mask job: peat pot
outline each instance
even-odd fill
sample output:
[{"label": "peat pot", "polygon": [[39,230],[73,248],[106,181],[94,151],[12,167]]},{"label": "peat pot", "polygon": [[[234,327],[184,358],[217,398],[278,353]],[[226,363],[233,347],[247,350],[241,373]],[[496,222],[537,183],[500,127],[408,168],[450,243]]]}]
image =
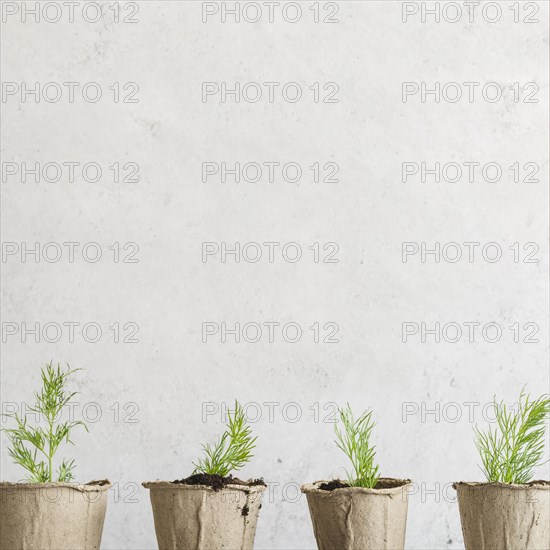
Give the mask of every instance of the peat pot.
[{"label": "peat pot", "polygon": [[186,485],[165,481],[143,482],[144,487],[149,488],[158,545],[160,550],[251,550],[253,546],[257,522],[261,505],[261,499],[266,485],[227,485],[217,490],[205,485]]},{"label": "peat pot", "polygon": [[411,485],[410,480],[404,480],[388,478],[380,478],[377,488],[347,487],[330,490],[322,490],[319,485],[330,482],[320,481],[302,486],[302,492],[306,494],[315,537],[319,550],[400,550],[404,548],[408,502],[408,495]]},{"label": "peat pot", "polygon": [[477,483],[459,482],[452,485],[457,491],[460,515],[465,546],[466,550],[538,550],[550,548],[550,481],[534,481],[527,484],[520,485],[501,483]]},{"label": "peat pot", "polygon": [[0,549],[5,550],[43,550],[47,549],[66,550],[86,550],[99,549],[107,505],[109,482],[103,479],[82,485],[71,483],[18,483],[0,482]]}]

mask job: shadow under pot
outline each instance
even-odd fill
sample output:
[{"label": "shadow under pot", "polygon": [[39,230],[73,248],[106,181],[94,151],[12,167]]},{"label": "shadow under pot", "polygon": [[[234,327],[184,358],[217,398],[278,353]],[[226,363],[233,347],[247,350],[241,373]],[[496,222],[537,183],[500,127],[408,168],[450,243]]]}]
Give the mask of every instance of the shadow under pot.
[{"label": "shadow under pot", "polygon": [[142,485],[149,489],[157,541],[160,550],[252,550],[254,544],[255,532],[261,504],[262,495],[267,486],[262,482],[233,480],[236,482],[219,487],[204,485],[191,485],[182,483],[163,481],[146,482]]},{"label": "shadow under pot", "polygon": [[0,482],[0,549],[5,550],[42,550],[46,549],[67,550],[95,550],[100,548],[102,533],[108,498],[108,490],[112,484],[103,479],[82,485],[71,483],[18,483]]},{"label": "shadow under pot", "polygon": [[351,487],[344,482],[334,481],[320,481],[302,486],[302,492],[306,494],[315,537],[319,550],[400,550],[404,549],[408,503],[408,490],[411,485],[411,481],[389,478],[380,478],[375,488]]},{"label": "shadow under pot", "polygon": [[460,515],[465,546],[466,550],[538,550],[550,548],[550,481],[534,481],[526,484],[459,482],[452,485],[457,491]]}]

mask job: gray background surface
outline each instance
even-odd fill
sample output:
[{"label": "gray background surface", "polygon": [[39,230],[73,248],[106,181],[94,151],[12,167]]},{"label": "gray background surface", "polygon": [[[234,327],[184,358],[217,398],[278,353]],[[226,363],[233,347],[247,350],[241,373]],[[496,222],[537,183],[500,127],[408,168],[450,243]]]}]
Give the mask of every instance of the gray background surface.
[{"label": "gray background surface", "polygon": [[[305,499],[296,494],[297,484],[344,475],[345,460],[332,442],[334,405],[349,402],[357,410],[373,407],[379,461],[383,475],[412,478],[417,484],[410,498],[407,549],[463,548],[453,481],[482,479],[472,438],[474,422],[484,425],[493,393],[513,403],[524,383],[535,394],[548,388],[548,2],[536,2],[538,23],[515,23],[511,2],[501,2],[502,20],[489,24],[477,11],[473,22],[421,21],[419,14],[403,23],[401,2],[339,2],[338,24],[313,23],[312,2],[301,2],[303,16],[294,24],[285,21],[277,8],[274,23],[221,22],[219,14],[202,23],[202,2],[140,1],[135,23],[116,23],[108,2],[98,23],[86,22],[77,7],[74,22],[23,22],[17,13],[2,24],[2,80],[19,84],[80,82],[75,101],[46,102],[14,95],[2,99],[2,158],[4,163],[95,162],[104,170],[98,183],[86,182],[78,168],[73,183],[65,172],[58,183],[11,175],[2,182],[2,251],[56,242],[64,252],[57,262],[9,253],[2,260],[2,407],[23,407],[39,384],[39,368],[51,359],[85,369],[73,381],[80,393],[74,413],[90,420],[90,434],[78,433],[66,455],[77,458],[79,481],[108,477],[114,482],[102,541],[105,549],[150,549],[156,544],[145,480],[189,476],[202,442],[213,441],[223,429],[223,407],[238,397],[253,419],[258,442],[255,460],[240,474],[265,478],[270,484],[258,525],[256,548],[302,549],[315,547]],[[302,101],[248,102],[201,97],[202,82],[298,82],[305,92]],[[277,174],[274,182],[202,180],[203,162],[296,162],[304,169],[301,181],[292,184]],[[504,172],[499,182],[463,179],[454,183],[414,177],[402,182],[402,163],[497,162]],[[257,263],[201,256],[203,243],[298,242],[304,254],[299,262],[262,258]],[[259,342],[221,342],[219,335],[201,341],[204,323],[298,323],[304,332],[299,343],[286,342],[278,331],[270,343],[265,329]],[[491,344],[477,328],[473,343],[465,335],[456,343],[415,335],[403,342],[403,324],[498,323],[503,337]],[[480,82],[474,101],[402,100],[402,82]],[[472,262],[401,257],[403,243],[481,243]],[[309,85],[337,82],[339,103],[314,103]],[[111,167],[114,162],[139,164],[139,182],[114,183]],[[112,83],[138,83],[137,103],[113,102]],[[338,163],[337,182],[313,182],[309,165]],[[508,166],[536,162],[538,182],[514,182]],[[537,82],[537,103],[515,102],[510,85]],[[337,343],[313,342],[312,324],[337,323]],[[310,245],[338,244],[337,263],[314,262]],[[136,262],[113,261],[113,243],[137,243]],[[98,103],[84,102],[78,92],[86,82],[98,82],[104,94]],[[489,81],[507,88],[501,101],[489,103],[479,91]],[[20,479],[23,473],[11,463],[2,442],[2,479]],[[502,259],[493,263],[482,259],[481,246],[490,241],[502,247]],[[98,323],[103,335],[97,343],[86,342],[80,331],[84,323]],[[95,263],[81,256],[85,243],[99,244],[103,257]],[[119,322],[121,339],[137,324],[136,343],[114,342],[113,324]],[[23,325],[50,324],[46,335],[22,337]],[[537,243],[536,263],[526,263],[524,243]],[[525,323],[538,324],[537,342],[526,343]],[[56,325],[78,322],[72,343],[67,325],[55,343]],[[63,242],[79,243],[73,263]],[[520,243],[520,262],[513,261],[512,243]],[[513,323],[520,325],[520,342],[513,342]],[[132,8],[121,3],[121,18]],[[545,466],[537,476],[549,477]]]}]

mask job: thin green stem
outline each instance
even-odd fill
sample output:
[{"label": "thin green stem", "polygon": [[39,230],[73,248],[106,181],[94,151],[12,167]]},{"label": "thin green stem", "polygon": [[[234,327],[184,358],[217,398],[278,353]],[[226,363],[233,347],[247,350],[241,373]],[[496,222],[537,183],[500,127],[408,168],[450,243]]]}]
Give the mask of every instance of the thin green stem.
[{"label": "thin green stem", "polygon": [[48,422],[48,430],[49,428],[48,437],[49,450],[48,457],[48,481],[52,482],[53,470],[53,454],[54,456],[53,447],[53,421],[49,417]]}]

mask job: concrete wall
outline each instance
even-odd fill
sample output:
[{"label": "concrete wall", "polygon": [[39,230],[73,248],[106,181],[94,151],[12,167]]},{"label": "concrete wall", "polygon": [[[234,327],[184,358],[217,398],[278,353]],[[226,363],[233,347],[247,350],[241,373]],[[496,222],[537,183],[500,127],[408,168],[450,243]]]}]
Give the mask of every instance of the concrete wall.
[{"label": "concrete wall", "polygon": [[[203,9],[214,11],[212,2],[147,2],[120,4],[118,13],[105,2],[98,23],[94,7],[75,7],[74,22],[63,4],[59,23],[35,22],[8,7],[2,27],[2,81],[11,83],[2,102],[2,185],[3,297],[2,396],[4,410],[32,401],[41,366],[50,360],[85,369],[74,377],[78,403],[73,412],[90,420],[90,434],[77,433],[66,455],[77,458],[79,481],[108,477],[114,482],[102,544],[107,550],[156,548],[148,494],[140,481],[189,476],[202,442],[213,441],[223,429],[223,409],[237,398],[246,405],[258,438],[256,457],[241,475],[265,478],[270,484],[258,527],[256,548],[302,549],[315,547],[305,499],[295,495],[299,483],[345,475],[346,461],[332,442],[335,405],[349,402],[358,412],[371,406],[377,421],[375,435],[382,475],[411,478],[418,483],[410,501],[407,549],[463,548],[453,480],[482,480],[473,440],[473,424],[485,425],[493,394],[514,403],[523,385],[535,395],[548,389],[548,3],[537,2],[536,23],[523,22],[532,11],[520,9],[518,24],[508,2],[499,4],[503,13],[477,8],[470,23],[464,3],[460,21],[452,23],[457,10],[421,19],[422,2],[340,2],[335,16],[331,5],[320,3],[320,18],[338,19],[338,23],[314,23],[314,2],[301,2],[301,17],[293,6],[275,6],[272,24],[265,4],[259,23],[222,21],[221,10],[202,21]],[[238,184],[229,172],[221,179],[221,163],[263,164],[259,182],[251,164]],[[2,439],[2,479],[21,479],[22,471],[11,464]],[[229,89],[239,82],[241,96],[202,95],[225,82]],[[38,82],[51,101],[20,93]],[[56,182],[55,164],[78,162],[72,183],[67,165]],[[222,322],[228,330],[241,323],[240,343],[229,331],[222,342]],[[423,161],[428,170],[441,163],[441,179],[420,172]],[[22,163],[46,172],[21,178]],[[220,252],[240,243],[239,261]],[[438,83],[442,95],[420,96]],[[440,255],[420,254],[439,245]],[[266,163],[276,163],[272,182]],[[519,163],[518,183],[514,181],[513,163]],[[66,82],[75,82],[73,103]],[[315,182],[315,163],[319,163],[321,181]],[[254,5],[242,17],[255,19]],[[293,103],[298,84],[303,96]],[[55,5],[45,17],[57,18]],[[39,257],[27,252],[38,244]]]}]

